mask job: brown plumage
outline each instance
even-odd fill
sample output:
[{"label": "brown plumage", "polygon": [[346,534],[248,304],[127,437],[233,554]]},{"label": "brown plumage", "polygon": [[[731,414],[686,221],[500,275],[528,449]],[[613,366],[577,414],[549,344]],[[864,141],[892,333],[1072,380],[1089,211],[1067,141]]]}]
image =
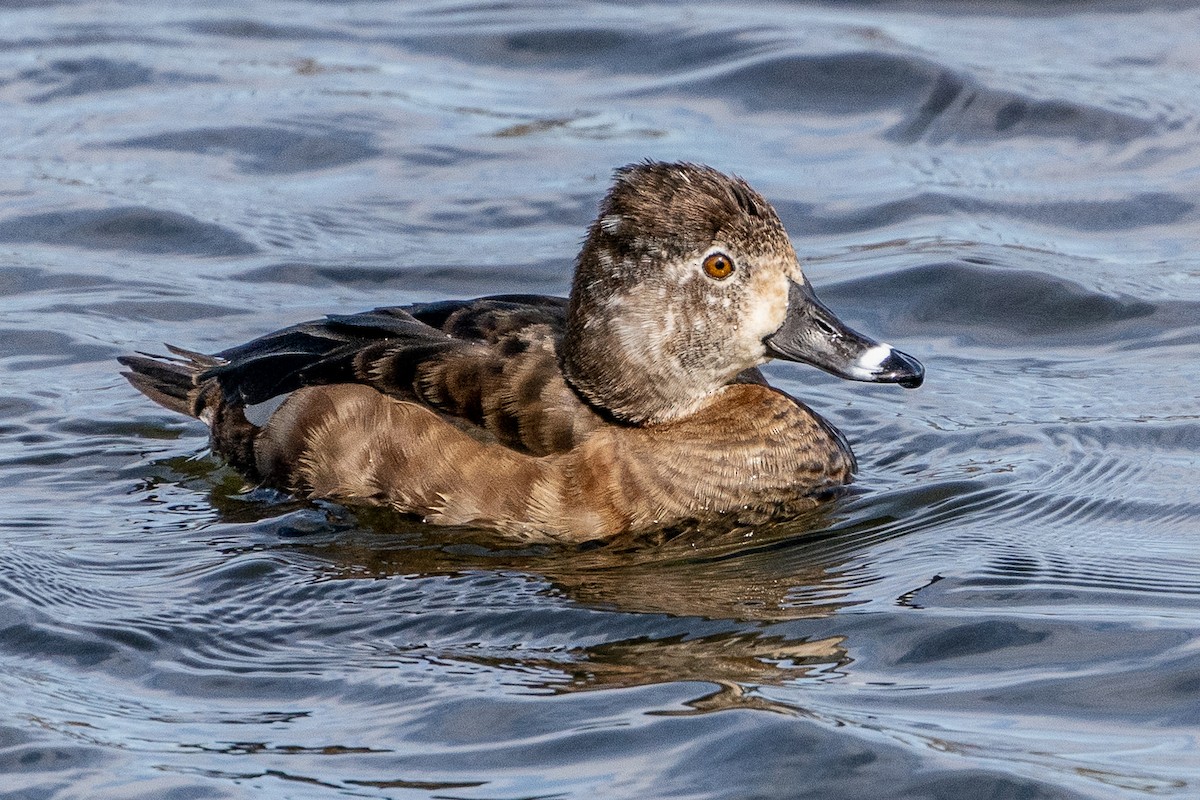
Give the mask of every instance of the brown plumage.
[{"label": "brown plumage", "polygon": [[[252,480],[309,496],[395,508],[438,524],[485,526],[515,537],[574,541],[718,518],[766,519],[813,506],[850,480],[855,462],[842,436],[806,406],[766,384],[756,367],[771,357],[803,360],[852,379],[919,385],[922,370],[916,360],[847,329],[813,297],[782,225],[771,206],[745,183],[702,166],[648,162],[619,169],[579,257],[570,299],[514,295],[390,308],[302,323],[212,356],[171,348],[176,357],[130,356],[121,359],[132,385],[165,407],[208,422],[214,451]],[[289,395],[261,428],[249,422],[243,409],[280,395]]]}]

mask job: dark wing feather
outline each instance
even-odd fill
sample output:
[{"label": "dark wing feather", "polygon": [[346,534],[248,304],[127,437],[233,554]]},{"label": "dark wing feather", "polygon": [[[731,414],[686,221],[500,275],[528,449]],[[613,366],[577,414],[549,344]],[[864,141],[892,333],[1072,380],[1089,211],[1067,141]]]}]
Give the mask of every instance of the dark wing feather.
[{"label": "dark wing feather", "polygon": [[559,335],[565,330],[567,303],[565,298],[531,295],[498,295],[467,301],[452,301],[415,305],[409,308],[414,317],[456,338],[483,341],[493,345],[503,337],[537,325],[545,325],[555,335]]},{"label": "dark wing feather", "polygon": [[568,450],[603,422],[566,385],[559,366],[557,349],[565,328],[567,301],[562,298],[522,295],[505,295],[468,300],[418,304],[329,317],[291,326],[211,356],[170,348],[180,358],[132,356],[122,358],[136,387],[167,407],[197,416],[210,407],[240,409],[307,386],[354,383],[365,384],[385,394],[424,405],[489,439],[529,453],[544,454]]},{"label": "dark wing feather", "polygon": [[352,315],[332,315],[322,320],[301,323],[218,353],[221,363],[206,370],[200,378],[217,377],[227,398],[246,404],[254,404],[308,385],[370,381],[358,373],[356,364],[364,354],[385,345],[393,353],[412,347],[414,357],[426,358],[435,353],[461,346],[445,333],[418,320],[402,308],[383,308]]},{"label": "dark wing feather", "polygon": [[371,385],[389,394],[399,395],[401,389],[445,416],[469,423],[504,445],[539,455],[569,450],[602,422],[566,385],[560,369],[557,349],[565,328],[567,300],[553,297],[509,295],[409,307],[415,317],[435,325],[463,346],[414,359],[411,345],[398,349],[388,342],[363,351],[357,362],[359,374],[369,375]]},{"label": "dark wing feather", "polygon": [[339,383],[365,383],[387,393],[411,397],[416,373],[425,365],[479,344],[495,345],[533,326],[542,326],[556,338],[565,326],[566,299],[531,295],[502,295],[468,300],[425,303],[403,307],[381,308],[356,314],[335,315],[285,328],[216,354],[217,361],[200,375],[200,379],[216,377],[227,399],[244,404],[255,404],[308,385]]},{"label": "dark wing feather", "polygon": [[490,296],[469,300],[451,300],[414,304],[404,307],[412,316],[433,327],[447,330],[446,323],[452,316],[459,320],[467,320],[482,314],[487,314],[499,308],[511,310],[530,309],[539,309],[545,314],[547,320],[556,319],[560,325],[564,323],[568,302],[566,298],[552,296],[519,294],[507,294]]},{"label": "dark wing feather", "polygon": [[420,402],[445,415],[477,427],[498,442],[532,453],[557,452],[570,447],[599,422],[566,385],[558,365],[557,347],[565,327],[567,300],[560,298],[506,294],[472,300],[427,303],[341,315],[295,325],[218,353],[200,374],[198,382],[215,377],[228,403],[252,405],[306,386],[341,383],[361,383],[398,398]]}]

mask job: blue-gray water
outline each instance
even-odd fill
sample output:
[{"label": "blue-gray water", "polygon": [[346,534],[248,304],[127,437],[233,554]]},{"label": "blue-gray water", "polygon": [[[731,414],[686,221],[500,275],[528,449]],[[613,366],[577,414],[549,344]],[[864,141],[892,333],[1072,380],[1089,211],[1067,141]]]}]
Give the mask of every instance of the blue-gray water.
[{"label": "blue-gray water", "polygon": [[[0,798],[955,798],[1200,797],[1200,41],[1200,10],[1185,3],[1032,2],[671,4],[296,2],[14,2],[0,8]],[[646,157],[695,160],[743,175],[776,204],[824,300],[849,322],[922,358],[930,376],[919,392],[841,382],[795,364],[770,367],[771,378],[827,415],[857,447],[864,492],[811,519],[748,533],[574,551],[502,549],[459,534],[253,493],[206,455],[203,428],[151,405],[117,375],[116,355],[169,342],[211,352],[315,315],[446,297],[565,291],[575,250],[613,167]]]}]

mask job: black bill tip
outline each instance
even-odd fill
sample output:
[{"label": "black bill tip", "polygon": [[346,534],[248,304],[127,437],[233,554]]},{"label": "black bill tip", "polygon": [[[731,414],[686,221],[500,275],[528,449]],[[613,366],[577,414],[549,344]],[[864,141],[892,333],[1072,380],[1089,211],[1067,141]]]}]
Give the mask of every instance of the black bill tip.
[{"label": "black bill tip", "polygon": [[893,349],[889,355],[879,364],[878,371],[871,379],[877,382],[893,382],[907,389],[915,389],[922,385],[925,373],[923,365],[916,359],[903,352]]}]

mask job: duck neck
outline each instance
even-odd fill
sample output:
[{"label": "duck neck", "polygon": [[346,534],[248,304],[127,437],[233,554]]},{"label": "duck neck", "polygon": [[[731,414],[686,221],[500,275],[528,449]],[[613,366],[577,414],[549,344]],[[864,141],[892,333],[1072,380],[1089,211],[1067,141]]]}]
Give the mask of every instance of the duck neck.
[{"label": "duck neck", "polygon": [[733,376],[715,375],[702,364],[688,365],[680,355],[661,345],[666,336],[662,314],[640,316],[628,307],[622,307],[619,296],[610,296],[602,301],[606,306],[600,314],[593,305],[586,314],[577,313],[577,299],[573,293],[567,328],[562,347],[562,369],[567,382],[585,402],[602,415],[630,425],[653,425],[676,421],[694,414],[709,403],[713,397]]}]

